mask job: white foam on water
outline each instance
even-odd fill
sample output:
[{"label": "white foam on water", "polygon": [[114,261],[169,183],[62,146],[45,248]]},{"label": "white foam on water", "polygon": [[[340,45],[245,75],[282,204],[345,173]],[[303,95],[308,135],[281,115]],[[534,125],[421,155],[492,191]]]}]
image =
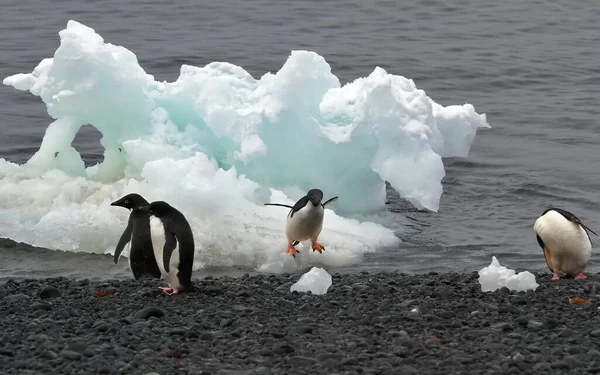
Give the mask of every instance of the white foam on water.
[{"label": "white foam on water", "polygon": [[[471,104],[443,107],[433,101],[409,79],[376,68],[370,75],[342,86],[323,57],[311,51],[293,51],[281,69],[256,79],[242,68],[226,62],[215,62],[202,67],[183,65],[176,82],[158,82],[141,68],[133,51],[106,42],[93,29],[71,20],[59,33],[60,44],[53,57],[44,59],[31,73],[21,73],[5,78],[3,83],[40,97],[54,121],[49,124],[38,151],[22,166],[0,159],[0,235],[38,246],[76,252],[112,253],[128,218],[128,211],[108,204],[129,192],[137,192],[149,200],[165,200],[182,211],[193,227],[197,248],[195,268],[243,266],[266,272],[280,272],[300,269],[308,265],[343,266],[360,262],[364,253],[400,244],[392,229],[372,222],[356,220],[363,214],[373,215],[385,207],[385,180],[417,207],[437,211],[442,189],[443,168],[442,157],[467,155],[478,128],[489,127],[485,115],[478,115]],[[311,252],[307,244],[300,245],[297,260],[285,253],[285,208],[263,206],[268,202],[292,204],[314,186],[324,190],[325,199],[338,194],[339,200],[327,208],[320,242],[327,248],[323,255]],[[78,152],[71,145],[78,130],[88,123],[102,133],[101,144],[105,149],[103,162],[86,168]]]}]

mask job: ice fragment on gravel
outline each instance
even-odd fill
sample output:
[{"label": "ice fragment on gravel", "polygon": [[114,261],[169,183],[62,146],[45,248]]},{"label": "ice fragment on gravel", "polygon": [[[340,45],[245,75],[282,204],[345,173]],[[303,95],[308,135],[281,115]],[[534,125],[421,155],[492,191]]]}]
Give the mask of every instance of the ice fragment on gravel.
[{"label": "ice fragment on gravel", "polygon": [[516,291],[536,290],[539,285],[536,281],[534,275],[528,271],[523,271],[518,274],[513,270],[501,265],[495,256],[494,256],[490,265],[479,270],[479,284],[480,282],[482,292],[494,291],[505,286],[511,290]]},{"label": "ice fragment on gravel", "polygon": [[290,292],[296,291],[301,292],[306,292],[310,291],[314,294],[321,295],[326,293],[328,289],[332,284],[332,278],[327,271],[322,268],[313,267],[310,271],[302,275],[300,279],[290,287]]}]

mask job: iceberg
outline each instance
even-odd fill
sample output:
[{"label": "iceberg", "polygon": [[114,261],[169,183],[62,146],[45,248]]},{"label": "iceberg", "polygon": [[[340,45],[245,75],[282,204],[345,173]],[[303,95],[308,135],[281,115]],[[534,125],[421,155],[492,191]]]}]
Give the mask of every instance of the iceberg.
[{"label": "iceberg", "polygon": [[[325,265],[338,266],[359,262],[363,253],[400,244],[392,228],[360,219],[362,215],[374,215],[385,209],[386,181],[416,207],[437,211],[442,191],[443,157],[466,157],[478,129],[489,127],[485,114],[479,115],[470,104],[443,107],[432,100],[409,79],[389,73],[378,67],[369,75],[342,85],[323,57],[311,51],[293,51],[279,71],[254,78],[241,67],[225,62],[214,62],[202,67],[183,65],[175,82],[158,82],[139,65],[135,54],[124,47],[105,42],[92,28],[72,20],[59,32],[60,44],[53,57],[43,59],[31,73],[19,73],[3,79],[4,84],[40,97],[53,121],[48,126],[38,151],[22,166],[0,158],[0,235],[38,246],[62,250],[112,253],[127,219],[127,211],[109,206],[110,202],[130,192],[137,192],[149,200],[166,200],[186,214],[194,230],[197,247],[195,270],[205,266],[249,266],[259,270],[276,272],[304,267],[317,261]],[[285,253],[285,209],[262,206],[268,202],[292,204],[310,188],[322,188],[326,197],[337,195],[341,198],[327,210],[321,239],[328,250],[322,255],[304,251],[297,262]],[[81,127],[90,124],[102,134],[103,162],[87,167],[72,142]]]}]

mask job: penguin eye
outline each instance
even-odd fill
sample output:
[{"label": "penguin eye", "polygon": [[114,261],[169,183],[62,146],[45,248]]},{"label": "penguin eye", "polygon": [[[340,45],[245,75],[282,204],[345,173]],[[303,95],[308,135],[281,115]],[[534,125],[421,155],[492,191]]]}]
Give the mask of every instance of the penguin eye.
[{"label": "penguin eye", "polygon": [[125,200],[124,203],[128,204],[129,202],[129,200]]}]

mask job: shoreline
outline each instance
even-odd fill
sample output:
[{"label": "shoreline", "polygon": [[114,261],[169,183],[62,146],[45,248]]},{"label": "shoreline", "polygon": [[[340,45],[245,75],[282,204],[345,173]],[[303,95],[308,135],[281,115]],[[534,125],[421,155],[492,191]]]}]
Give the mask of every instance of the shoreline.
[{"label": "shoreline", "polygon": [[[549,273],[534,273],[539,286],[536,291],[514,292],[503,289],[492,292],[481,292],[477,273],[431,273],[426,274],[370,273],[364,271],[354,274],[332,273],[333,283],[325,295],[290,292],[290,287],[302,274],[263,275],[194,279],[196,291],[171,297],[159,291],[160,280],[117,279],[100,281],[74,280],[63,277],[10,281],[0,284],[0,371],[7,374],[117,373],[200,374],[392,374],[505,373],[600,372],[600,311],[600,274],[588,274],[587,280],[563,280],[551,282]],[[589,300],[589,304],[570,304],[569,297]]]}]

